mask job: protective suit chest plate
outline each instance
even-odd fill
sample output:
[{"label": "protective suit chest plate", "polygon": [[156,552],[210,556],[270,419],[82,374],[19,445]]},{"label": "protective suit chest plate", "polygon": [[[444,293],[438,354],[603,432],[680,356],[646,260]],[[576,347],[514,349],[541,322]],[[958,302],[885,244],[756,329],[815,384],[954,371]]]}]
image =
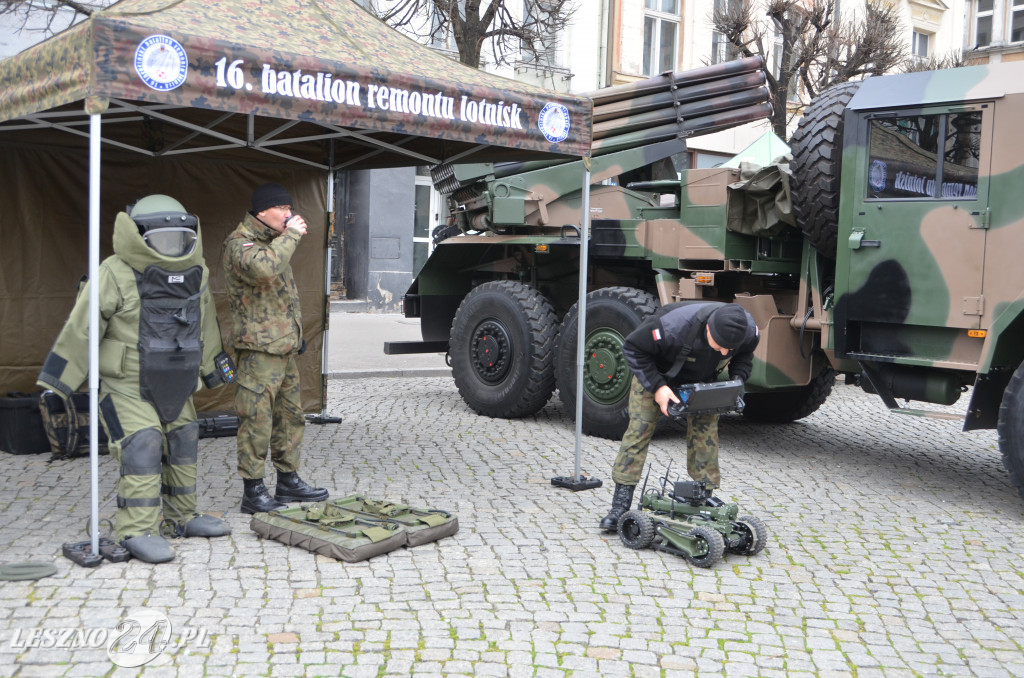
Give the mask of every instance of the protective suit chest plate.
[{"label": "protective suit chest plate", "polygon": [[140,392],[143,398],[154,406],[162,422],[169,423],[178,417],[188,399],[196,389],[202,356],[200,295],[202,280],[202,268],[197,266],[181,271],[168,271],[152,264],[141,273],[135,272],[137,286],[140,298],[140,314],[138,347],[140,363]]}]

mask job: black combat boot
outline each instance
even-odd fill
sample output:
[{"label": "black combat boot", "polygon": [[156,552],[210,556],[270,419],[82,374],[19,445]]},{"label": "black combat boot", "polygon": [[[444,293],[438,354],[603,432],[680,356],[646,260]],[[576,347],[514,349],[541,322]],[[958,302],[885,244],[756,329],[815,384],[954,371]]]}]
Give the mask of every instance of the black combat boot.
[{"label": "black combat boot", "polygon": [[259,512],[267,512],[286,508],[286,505],[279,502],[271,497],[261,478],[259,479],[243,479],[244,487],[244,491],[243,498],[241,502],[241,512],[251,514]]},{"label": "black combat boot", "polygon": [[314,502],[327,500],[329,495],[326,489],[312,487],[298,476],[297,472],[277,472],[277,484],[274,499],[280,502]]},{"label": "black combat boot", "polygon": [[635,486],[631,486],[616,484],[613,496],[611,508],[609,512],[600,522],[599,527],[606,531],[616,531],[618,520],[623,514],[630,510],[630,505],[632,501]]}]

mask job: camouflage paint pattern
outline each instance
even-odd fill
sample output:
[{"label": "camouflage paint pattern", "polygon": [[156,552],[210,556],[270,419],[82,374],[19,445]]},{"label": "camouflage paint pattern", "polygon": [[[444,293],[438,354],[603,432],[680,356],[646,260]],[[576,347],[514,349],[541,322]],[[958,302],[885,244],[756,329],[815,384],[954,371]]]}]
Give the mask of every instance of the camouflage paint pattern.
[{"label": "camouflage paint pattern", "polygon": [[[654,398],[654,394],[644,389],[635,375],[630,383],[629,406],[629,425],[623,437],[618,454],[613,465],[612,477],[615,484],[635,486],[642,476],[648,452],[649,444],[654,434],[657,423],[662,414]],[[722,484],[718,456],[718,415],[689,415],[687,419],[687,471],[692,480],[706,480],[717,488]]]},{"label": "camouflage paint pattern", "polygon": [[[1024,290],[1024,269],[1019,264],[1019,245],[1024,237],[1024,144],[1018,131],[1018,112],[1024,108],[1024,63],[1010,63],[868,79],[849,104],[843,154],[843,176],[836,273],[835,355],[939,371],[987,372],[994,368],[1014,369],[1021,359],[1019,344],[1004,332],[1020,314]],[[938,164],[938,155],[923,141],[917,143],[897,130],[913,125],[922,126],[922,140],[929,120],[948,115],[941,185],[929,174]],[[961,137],[967,138],[975,150],[957,155]],[[882,114],[898,123],[887,128],[877,121]],[[987,337],[971,338],[967,330],[985,330]]]},{"label": "camouflage paint pattern", "polygon": [[287,229],[281,234],[258,222],[251,214],[246,214],[242,222],[225,240],[222,258],[233,323],[232,346],[237,349],[247,349],[280,355],[287,355],[299,349],[302,342],[301,316],[298,292],[290,264],[291,258],[300,241],[300,236]]},{"label": "camouflage paint pattern", "polygon": [[294,355],[277,356],[257,351],[241,350],[238,355],[235,408],[240,420],[237,436],[238,473],[245,479],[257,479],[265,477],[268,448],[274,468],[279,472],[298,472],[301,459],[301,445],[304,433],[305,419],[301,407],[299,374]]},{"label": "camouflage paint pattern", "polygon": [[[0,122],[86,99],[96,114],[106,98],[147,102],[295,120],[474,144],[490,144],[528,151],[580,156],[590,151],[591,105],[589,98],[551,92],[472,69],[416,43],[383,24],[352,1],[340,0],[187,0],[170,4],[157,0],[123,0],[53,38],[0,63]],[[138,48],[155,35],[168,38],[159,49],[171,59],[164,65],[174,71],[181,62],[182,82],[152,65],[149,52]],[[144,81],[139,69],[152,72],[157,87]]]}]

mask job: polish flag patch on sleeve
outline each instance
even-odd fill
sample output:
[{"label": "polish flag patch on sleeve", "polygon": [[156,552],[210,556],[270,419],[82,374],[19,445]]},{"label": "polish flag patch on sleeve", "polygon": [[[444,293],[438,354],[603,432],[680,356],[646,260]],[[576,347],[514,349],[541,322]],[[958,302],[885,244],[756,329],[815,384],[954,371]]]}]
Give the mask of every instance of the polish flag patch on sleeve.
[{"label": "polish flag patch on sleeve", "polygon": [[660,341],[662,337],[659,329],[656,328],[652,330],[652,336],[654,341]]}]

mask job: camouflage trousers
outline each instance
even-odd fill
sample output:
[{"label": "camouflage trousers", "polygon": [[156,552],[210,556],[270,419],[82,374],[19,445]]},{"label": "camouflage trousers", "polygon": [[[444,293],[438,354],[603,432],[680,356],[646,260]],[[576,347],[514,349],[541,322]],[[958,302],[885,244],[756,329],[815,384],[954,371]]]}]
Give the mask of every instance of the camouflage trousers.
[{"label": "camouflage trousers", "polygon": [[119,464],[120,476],[117,485],[117,511],[113,527],[118,541],[137,536],[160,533],[161,509],[163,518],[181,526],[196,516],[198,425],[192,399],[188,400],[178,418],[167,424],[161,423],[155,409],[140,397],[109,392],[100,394],[99,415],[108,436],[110,453]]},{"label": "camouflage trousers", "polygon": [[[646,390],[634,376],[632,380],[628,407],[630,422],[621,442],[620,449],[613,466],[612,477],[616,484],[636,486],[641,478],[646,460],[649,444],[662,413],[654,398],[654,394]],[[708,415],[691,415],[687,417],[687,471],[692,480],[706,480],[717,488],[721,483],[718,453],[718,414]]]},{"label": "camouflage trousers", "polygon": [[248,350],[238,350],[238,356],[235,406],[239,419],[237,442],[238,471],[243,479],[259,479],[265,476],[267,452],[269,448],[272,463],[278,472],[297,472],[300,464],[300,447],[303,439],[305,419],[301,404],[299,371],[293,354],[283,356]]}]

